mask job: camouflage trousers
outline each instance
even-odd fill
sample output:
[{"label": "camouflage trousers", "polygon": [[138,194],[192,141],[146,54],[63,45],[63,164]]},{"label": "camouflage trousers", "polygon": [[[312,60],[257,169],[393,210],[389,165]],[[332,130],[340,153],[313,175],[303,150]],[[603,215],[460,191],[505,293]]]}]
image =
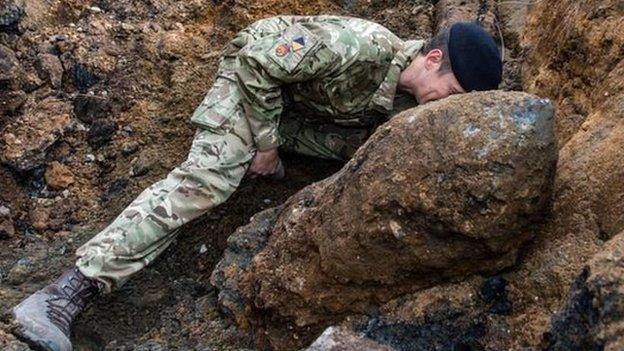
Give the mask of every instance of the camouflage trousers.
[{"label": "camouflage trousers", "polygon": [[[195,136],[187,159],[168,174],[166,178],[155,183],[143,191],[112,223],[76,251],[78,258],[76,265],[84,275],[98,281],[104,292],[109,292],[121,286],[129,277],[149,264],[165,250],[177,236],[180,227],[227,200],[240,184],[255,153],[252,135],[240,101],[240,96],[233,80],[226,74],[221,74],[193,116],[193,120],[200,124]],[[286,114],[282,117],[279,129],[283,141],[282,150],[330,159],[347,160],[370,133],[365,128],[348,128],[331,125],[310,124]]]}]

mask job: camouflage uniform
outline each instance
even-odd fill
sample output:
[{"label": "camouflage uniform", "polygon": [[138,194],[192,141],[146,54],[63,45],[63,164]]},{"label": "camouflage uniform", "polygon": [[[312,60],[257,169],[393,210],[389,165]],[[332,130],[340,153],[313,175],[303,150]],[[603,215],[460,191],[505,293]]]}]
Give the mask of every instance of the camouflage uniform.
[{"label": "camouflage uniform", "polygon": [[106,292],[121,285],[133,274],[154,260],[175,238],[179,227],[225,201],[240,184],[256,150],[266,150],[280,146],[284,149],[309,155],[334,159],[347,159],[368,136],[371,130],[392,112],[399,75],[422,46],[423,41],[403,41],[381,25],[360,19],[331,16],[304,17],[282,16],[259,21],[239,33],[224,49],[215,83],[193,115],[191,120],[199,125],[187,160],[161,180],[142,192],[109,226],[77,250],[77,266],[83,274],[99,281]]}]

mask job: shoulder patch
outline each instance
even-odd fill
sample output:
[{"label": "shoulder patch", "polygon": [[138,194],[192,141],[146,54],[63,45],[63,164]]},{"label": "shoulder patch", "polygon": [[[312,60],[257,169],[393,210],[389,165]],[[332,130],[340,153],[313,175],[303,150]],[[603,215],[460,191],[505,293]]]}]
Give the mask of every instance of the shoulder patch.
[{"label": "shoulder patch", "polygon": [[288,73],[292,73],[310,50],[315,47],[319,40],[318,37],[302,25],[297,23],[285,29],[281,36],[277,39],[273,46],[269,49],[268,55],[271,59]]}]

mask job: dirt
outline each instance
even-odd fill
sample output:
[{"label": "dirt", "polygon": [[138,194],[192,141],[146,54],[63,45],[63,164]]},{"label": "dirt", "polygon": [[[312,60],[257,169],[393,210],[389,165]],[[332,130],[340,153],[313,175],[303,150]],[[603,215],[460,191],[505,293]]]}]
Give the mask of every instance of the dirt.
[{"label": "dirt", "polygon": [[[623,6],[619,0],[545,2],[541,1],[312,0],[192,1],[156,0],[132,1],[85,0],[0,0],[0,144],[24,155],[4,153],[12,158],[0,165],[0,346],[13,350],[28,350],[11,336],[10,308],[25,296],[43,286],[73,262],[73,251],[116,216],[140,191],[163,176],[185,158],[194,131],[188,118],[211,84],[221,47],[238,31],[256,19],[276,14],[343,14],[364,17],[382,23],[406,39],[429,37],[450,16],[480,16],[497,39],[502,35],[506,45],[504,89],[523,89],[551,99],[557,107],[556,123],[560,151],[550,220],[534,232],[538,239],[523,251],[518,267],[502,272],[506,287],[500,292],[501,281],[489,282],[498,293],[483,293],[489,303],[479,297],[485,277],[438,287],[420,293],[415,301],[407,296],[382,307],[382,314],[403,318],[399,324],[390,317],[372,324],[365,332],[376,341],[391,339],[398,349],[439,341],[461,349],[541,348],[555,312],[579,301],[581,309],[554,321],[555,329],[562,330],[557,320],[571,320],[583,313],[593,313],[582,290],[585,285],[584,264],[624,227],[623,125],[621,115],[623,85]],[[207,283],[214,266],[221,257],[226,238],[258,211],[281,204],[298,190],[337,171],[342,165],[296,156],[286,157],[287,177],[284,181],[247,181],[226,205],[186,226],[176,244],[153,265],[137,275],[121,291],[101,299],[80,318],[72,336],[78,350],[253,349],[253,339],[217,308],[217,291]],[[586,343],[594,344],[595,325],[588,325]],[[430,314],[413,316],[426,308]]]}]

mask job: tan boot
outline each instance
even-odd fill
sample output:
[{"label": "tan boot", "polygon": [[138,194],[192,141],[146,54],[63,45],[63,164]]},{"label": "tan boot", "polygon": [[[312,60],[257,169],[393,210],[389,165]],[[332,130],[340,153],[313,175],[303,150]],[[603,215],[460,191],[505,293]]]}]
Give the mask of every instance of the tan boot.
[{"label": "tan boot", "polygon": [[56,281],[31,295],[13,309],[13,314],[16,322],[21,327],[18,332],[25,342],[47,351],[71,351],[70,333],[72,325],[77,315],[84,310],[87,305],[99,291],[96,282],[87,278],[75,267],[64,272]]}]

